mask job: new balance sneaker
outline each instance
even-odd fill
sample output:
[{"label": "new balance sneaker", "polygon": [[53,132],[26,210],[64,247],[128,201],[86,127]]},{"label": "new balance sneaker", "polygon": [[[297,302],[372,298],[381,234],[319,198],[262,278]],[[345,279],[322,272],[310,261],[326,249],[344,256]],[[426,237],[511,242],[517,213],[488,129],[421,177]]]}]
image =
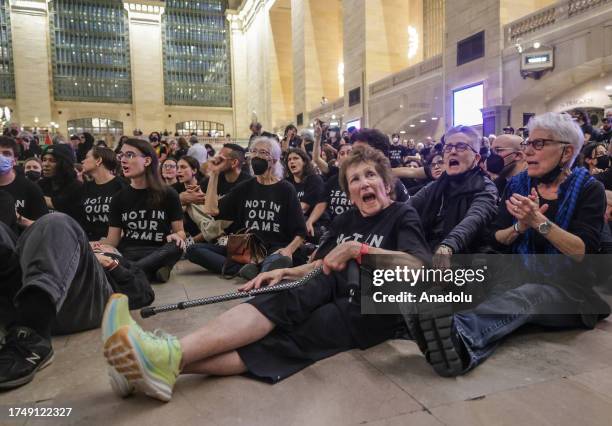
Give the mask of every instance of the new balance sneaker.
[{"label": "new balance sneaker", "polygon": [[[129,301],[127,296],[119,293],[114,293],[109,299],[106,305],[102,322],[102,340],[104,344],[109,337],[113,335],[120,327],[135,324],[135,322],[131,316],[129,310]],[[107,370],[111,387],[116,394],[121,397],[126,397],[134,393],[135,387],[128,382],[123,376],[116,371],[113,367],[109,366]]]},{"label": "new balance sneaker", "polygon": [[27,327],[20,326],[11,328],[5,338],[5,344],[0,351],[0,389],[6,390],[18,387],[29,383],[40,369],[44,368],[52,362],[53,356],[53,352],[51,342],[39,335],[33,330]]},{"label": "new balance sneaker", "polygon": [[166,402],[171,399],[173,388],[179,373],[182,352],[178,339],[170,335],[159,335],[143,331],[136,323],[128,326],[123,326],[106,341],[104,347],[104,354],[110,366],[127,381],[129,385],[151,397]]}]

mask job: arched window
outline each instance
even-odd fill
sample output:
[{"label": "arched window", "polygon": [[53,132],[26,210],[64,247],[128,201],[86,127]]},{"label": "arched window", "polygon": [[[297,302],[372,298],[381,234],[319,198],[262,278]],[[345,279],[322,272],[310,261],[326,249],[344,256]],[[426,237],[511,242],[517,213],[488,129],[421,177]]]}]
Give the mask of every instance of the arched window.
[{"label": "arched window", "polygon": [[107,135],[111,135],[115,137],[116,141],[123,133],[123,122],[105,118],[99,118],[85,118],[70,120],[67,123],[68,131],[69,135],[78,134],[84,132],[88,132],[97,137],[103,137]]},{"label": "arched window", "polygon": [[216,122],[204,121],[198,120],[189,121],[181,122],[176,124],[176,132],[182,135],[189,135],[195,133],[199,136],[208,136],[208,132],[212,136],[224,134],[224,124]]}]

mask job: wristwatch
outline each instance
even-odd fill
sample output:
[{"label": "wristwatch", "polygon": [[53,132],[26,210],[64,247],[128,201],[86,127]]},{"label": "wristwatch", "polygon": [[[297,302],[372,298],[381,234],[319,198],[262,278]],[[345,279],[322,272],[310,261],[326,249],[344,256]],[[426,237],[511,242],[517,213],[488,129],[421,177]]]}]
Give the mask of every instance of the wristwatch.
[{"label": "wristwatch", "polygon": [[525,233],[520,229],[519,222],[515,222],[513,225],[513,229],[516,233],[521,234]]},{"label": "wristwatch", "polygon": [[546,221],[538,225],[537,230],[541,235],[547,235],[550,231],[552,227],[552,222],[551,222],[548,220],[546,220]]}]

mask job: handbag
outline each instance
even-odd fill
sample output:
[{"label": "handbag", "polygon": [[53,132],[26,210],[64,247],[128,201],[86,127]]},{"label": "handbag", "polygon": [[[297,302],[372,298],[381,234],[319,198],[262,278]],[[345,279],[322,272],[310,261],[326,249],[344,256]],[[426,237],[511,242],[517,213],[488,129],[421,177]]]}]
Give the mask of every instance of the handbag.
[{"label": "handbag", "polygon": [[227,252],[227,259],[240,264],[246,264],[250,263],[261,264],[267,255],[267,251],[263,242],[257,235],[253,233],[247,227],[234,234],[228,235],[226,248]]}]

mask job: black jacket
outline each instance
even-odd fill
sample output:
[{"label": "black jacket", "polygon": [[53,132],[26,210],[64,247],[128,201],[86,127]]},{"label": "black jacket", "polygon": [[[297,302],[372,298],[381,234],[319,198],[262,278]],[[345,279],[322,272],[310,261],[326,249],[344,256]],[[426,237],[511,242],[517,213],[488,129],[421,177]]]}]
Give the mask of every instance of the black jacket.
[{"label": "black jacket", "polygon": [[481,251],[487,240],[487,230],[497,211],[498,194],[496,186],[478,167],[465,173],[459,178],[449,176],[445,173],[437,180],[424,187],[409,200],[418,212],[422,222],[426,237],[432,252],[441,244],[451,247],[454,253],[472,253]]}]

